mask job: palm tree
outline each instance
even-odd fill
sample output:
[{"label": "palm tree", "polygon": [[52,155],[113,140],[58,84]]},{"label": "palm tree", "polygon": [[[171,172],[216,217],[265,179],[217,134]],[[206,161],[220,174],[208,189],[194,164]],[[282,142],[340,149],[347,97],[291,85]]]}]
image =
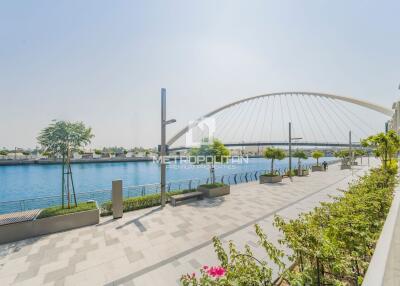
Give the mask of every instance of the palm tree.
[{"label": "palm tree", "polygon": [[64,200],[65,192],[67,195],[67,205],[70,209],[71,187],[75,205],[77,205],[75,190],[73,180],[71,165],[71,161],[72,153],[80,151],[81,148],[89,144],[94,136],[91,131],[91,128],[87,128],[82,122],[78,122],[74,123],[65,121],[54,121],[50,125],[42,130],[37,138],[45,153],[49,154],[49,156],[62,156],[62,208],[64,208]]},{"label": "palm tree", "polygon": [[274,175],[274,161],[277,160],[281,160],[285,158],[286,156],[284,150],[277,148],[269,147],[265,149],[264,153],[264,157],[271,160],[271,167],[270,174],[273,175]]},{"label": "palm tree", "polygon": [[379,133],[362,140],[362,147],[369,147],[374,149],[374,153],[376,157],[380,157],[380,158],[383,163],[383,169],[388,170],[388,166],[392,167],[392,166],[397,166],[393,160],[397,155],[400,149],[400,137],[394,130],[390,130],[386,133]]}]

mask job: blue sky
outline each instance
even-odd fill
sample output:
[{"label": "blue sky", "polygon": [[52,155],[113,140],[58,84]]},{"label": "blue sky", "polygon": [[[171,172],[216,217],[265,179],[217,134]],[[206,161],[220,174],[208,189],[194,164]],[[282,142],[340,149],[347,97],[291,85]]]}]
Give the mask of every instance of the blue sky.
[{"label": "blue sky", "polygon": [[13,1],[0,1],[0,147],[35,147],[37,133],[53,119],[81,120],[92,127],[96,136],[92,146],[155,146],[159,140],[159,95],[161,87],[166,87],[168,95],[168,113],[179,122],[169,129],[170,134],[189,121],[219,106],[244,97],[275,91],[301,90],[327,92],[369,100],[390,107],[392,102],[399,99],[400,37],[400,5],[398,1],[150,1]]}]

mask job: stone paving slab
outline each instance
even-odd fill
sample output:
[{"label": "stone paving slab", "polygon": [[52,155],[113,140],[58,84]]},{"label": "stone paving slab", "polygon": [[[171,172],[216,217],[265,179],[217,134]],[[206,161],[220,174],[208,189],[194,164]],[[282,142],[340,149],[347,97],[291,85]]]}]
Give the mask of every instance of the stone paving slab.
[{"label": "stone paving slab", "polygon": [[272,241],[276,241],[280,234],[272,226],[273,217],[276,213],[288,218],[295,217],[298,213],[312,209],[321,201],[329,200],[329,195],[338,194],[337,188],[346,188],[348,183],[367,170],[366,166],[356,167],[354,171],[342,170],[336,165],[330,167],[328,172],[313,173],[308,177],[295,177],[292,182],[287,178],[280,184],[273,185],[269,184],[261,185],[256,182],[232,186],[230,195],[217,198],[191,202],[174,208],[168,205],[163,209],[157,207],[125,213],[123,219],[102,218],[98,225],[35,238],[0,246],[0,285],[134,285],[151,286],[178,285],[181,274],[197,272],[202,265],[216,265],[217,261],[210,238],[217,234],[225,241],[234,240],[240,248],[247,243],[252,247],[256,256],[265,259],[263,251],[256,245],[257,239],[254,232],[254,223],[260,224]]}]

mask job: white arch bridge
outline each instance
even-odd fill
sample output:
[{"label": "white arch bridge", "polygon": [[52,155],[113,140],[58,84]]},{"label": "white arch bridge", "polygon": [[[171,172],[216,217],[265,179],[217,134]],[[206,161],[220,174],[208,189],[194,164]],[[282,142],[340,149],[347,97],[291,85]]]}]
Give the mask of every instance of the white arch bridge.
[{"label": "white arch bridge", "polygon": [[370,135],[384,130],[387,123],[390,128],[398,125],[394,121],[398,112],[386,107],[359,99],[325,93],[305,92],[277,92],[250,97],[222,106],[196,119],[180,130],[167,142],[170,151],[187,149],[198,146],[206,138],[218,138],[228,147],[251,146],[283,146],[288,145],[288,122],[292,122],[292,137],[302,138],[291,143],[294,146],[346,147],[350,145],[349,138],[349,130],[352,134],[352,146],[360,146],[360,140]]}]

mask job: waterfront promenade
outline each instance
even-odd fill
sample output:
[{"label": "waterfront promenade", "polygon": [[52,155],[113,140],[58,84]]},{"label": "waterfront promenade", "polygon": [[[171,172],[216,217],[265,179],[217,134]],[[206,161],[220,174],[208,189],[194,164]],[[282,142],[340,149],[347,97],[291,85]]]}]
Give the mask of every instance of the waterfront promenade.
[{"label": "waterfront promenade", "polygon": [[[157,207],[126,213],[121,220],[113,220],[109,217],[102,219],[99,225],[74,230],[0,246],[0,285],[136,285],[148,286],[179,285],[180,274],[197,272],[202,265],[215,265],[217,261],[211,242],[212,236],[218,235],[225,241],[234,240],[240,247],[248,242],[257,257],[263,257],[264,252],[258,247],[253,225],[258,222],[270,238],[275,241],[279,235],[272,225],[273,217],[276,213],[287,218],[294,217],[299,213],[310,210],[320,202],[329,200],[329,195],[339,194],[338,188],[345,189],[348,183],[364,173],[368,166],[355,166],[353,170],[340,170],[338,165],[334,165],[326,172],[313,173],[308,177],[295,177],[292,182],[286,178],[281,184],[269,185],[261,185],[256,182],[231,186],[231,192],[229,196],[192,202],[174,208],[168,205],[163,211]],[[376,165],[378,160],[371,159],[371,166]]]}]

